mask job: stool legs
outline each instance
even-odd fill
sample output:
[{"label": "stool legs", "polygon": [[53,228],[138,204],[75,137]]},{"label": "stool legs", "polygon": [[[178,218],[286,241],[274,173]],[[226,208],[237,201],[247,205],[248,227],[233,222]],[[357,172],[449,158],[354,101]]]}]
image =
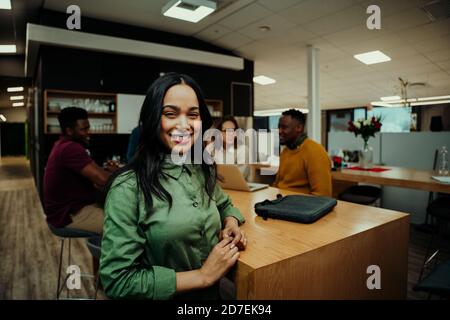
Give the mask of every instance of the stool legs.
[{"label": "stool legs", "polygon": [[94,300],[98,299],[97,298],[97,295],[100,283],[100,278],[98,272],[96,277],[95,284],[95,289]]},{"label": "stool legs", "polygon": [[[62,269],[64,253],[64,247],[66,239],[68,240],[68,266],[72,265],[71,264],[71,238],[67,238],[60,237],[61,245],[59,257],[58,275],[56,295],[56,300],[59,300],[62,292],[70,275],[68,274],[65,276],[63,281],[61,280],[61,276],[63,272]],[[97,276],[83,273],[82,272],[81,277],[89,277],[94,278],[95,284],[95,295],[94,299],[96,299],[100,281],[98,273],[97,272]],[[69,299],[69,289],[66,289],[66,298]]]},{"label": "stool legs", "polygon": [[[66,238],[61,238],[61,245],[59,261],[58,274],[57,289],[56,296],[56,300],[59,300],[60,296],[61,293],[65,285],[68,278],[68,274],[64,279],[64,281],[62,284],[61,281],[62,266],[63,260],[63,255],[65,242]],[[71,263],[71,238],[68,238],[69,245],[68,250],[68,265],[72,264]],[[67,290],[66,296],[68,299],[69,295],[69,290]]]},{"label": "stool legs", "polygon": [[57,284],[56,299],[59,300],[60,291],[60,287],[61,273],[63,256],[64,244],[64,238],[61,238],[60,259],[59,257],[58,279]]},{"label": "stool legs", "polygon": [[[68,266],[72,265],[71,264],[71,238],[68,239],[69,244],[68,253]],[[69,290],[66,289],[66,298],[69,298]],[[67,277],[66,280],[67,282]]]}]

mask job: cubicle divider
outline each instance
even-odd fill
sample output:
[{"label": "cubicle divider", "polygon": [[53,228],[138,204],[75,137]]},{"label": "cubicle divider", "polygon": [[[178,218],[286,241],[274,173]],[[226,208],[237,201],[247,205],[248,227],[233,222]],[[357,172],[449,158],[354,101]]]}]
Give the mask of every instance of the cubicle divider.
[{"label": "cubicle divider", "polygon": [[[364,144],[362,137],[355,137],[353,133],[347,132],[328,132],[328,145],[327,149],[328,153],[332,156],[338,154],[339,150],[349,150],[353,151],[362,149]],[[370,137],[369,144],[373,149],[373,158],[375,163],[379,163],[381,159],[381,135],[377,133],[374,138]]]}]

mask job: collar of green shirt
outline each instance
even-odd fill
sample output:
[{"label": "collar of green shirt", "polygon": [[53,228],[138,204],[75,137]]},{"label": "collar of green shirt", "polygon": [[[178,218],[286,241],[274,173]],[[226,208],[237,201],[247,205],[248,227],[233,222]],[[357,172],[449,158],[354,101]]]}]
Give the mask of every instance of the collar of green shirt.
[{"label": "collar of green shirt", "polygon": [[163,173],[167,175],[176,180],[178,180],[183,172],[184,169],[190,176],[192,173],[193,169],[192,164],[187,164],[181,163],[181,164],[174,162],[170,154],[169,154],[165,156],[163,161],[162,166]]}]

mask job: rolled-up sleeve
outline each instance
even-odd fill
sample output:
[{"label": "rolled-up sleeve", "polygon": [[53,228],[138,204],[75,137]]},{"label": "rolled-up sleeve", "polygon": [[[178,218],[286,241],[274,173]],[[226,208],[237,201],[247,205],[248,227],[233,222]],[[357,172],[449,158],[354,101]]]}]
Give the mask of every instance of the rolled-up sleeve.
[{"label": "rolled-up sleeve", "polygon": [[234,207],[229,196],[224,192],[223,191],[219,185],[216,185],[215,191],[214,194],[216,202],[217,207],[221,217],[221,221],[223,222],[225,218],[231,216],[236,218],[239,222],[239,224],[241,224],[245,222],[245,220],[241,213],[238,209]]},{"label": "rolled-up sleeve", "polygon": [[144,266],[142,262],[146,240],[138,230],[138,222],[139,218],[138,209],[138,191],[135,183],[126,181],[113,185],[108,194],[105,205],[104,228],[100,264],[100,276],[106,295],[111,298],[122,298],[153,299],[158,300],[169,299],[176,293],[176,275],[173,269],[160,266]]}]

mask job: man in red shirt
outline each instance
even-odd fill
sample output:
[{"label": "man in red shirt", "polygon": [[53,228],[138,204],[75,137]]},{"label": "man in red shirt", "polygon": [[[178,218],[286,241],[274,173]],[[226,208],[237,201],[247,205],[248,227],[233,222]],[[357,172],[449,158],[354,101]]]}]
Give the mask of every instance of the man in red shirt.
[{"label": "man in red shirt", "polygon": [[60,139],[55,143],[51,152],[45,169],[44,182],[44,205],[48,223],[57,228],[67,227],[91,231],[101,234],[103,227],[103,209],[96,205],[96,191],[95,186],[101,187],[105,185],[110,175],[117,167],[112,165],[105,169],[98,166],[89,155],[87,148],[89,144],[89,130],[90,126],[86,110],[74,107],[70,107],[62,110],[58,117],[62,133]]}]

